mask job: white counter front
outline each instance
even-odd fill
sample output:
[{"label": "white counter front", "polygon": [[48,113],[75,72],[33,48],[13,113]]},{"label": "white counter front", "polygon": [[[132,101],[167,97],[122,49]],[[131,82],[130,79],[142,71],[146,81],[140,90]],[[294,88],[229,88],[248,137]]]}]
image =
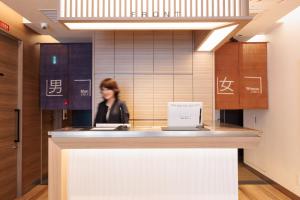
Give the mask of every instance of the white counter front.
[{"label": "white counter front", "polygon": [[253,148],[259,141],[259,132],[254,130],[235,127],[209,127],[209,131],[169,131],[165,132],[155,128],[137,128],[127,131],[92,131],[67,129],[50,132],[49,145],[49,200],[55,200],[63,199],[80,200],[180,200],[238,200],[238,171],[237,148]]}]

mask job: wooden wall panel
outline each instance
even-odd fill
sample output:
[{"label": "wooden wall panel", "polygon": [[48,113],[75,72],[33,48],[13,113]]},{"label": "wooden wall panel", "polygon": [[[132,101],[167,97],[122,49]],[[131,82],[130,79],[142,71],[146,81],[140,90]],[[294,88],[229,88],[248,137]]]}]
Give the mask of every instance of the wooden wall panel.
[{"label": "wooden wall panel", "polygon": [[158,48],[154,48],[154,73],[157,74],[165,74],[163,73],[169,74],[173,74],[174,67],[173,64],[173,49],[167,48],[168,49]]},{"label": "wooden wall panel", "polygon": [[154,67],[153,64],[154,59],[153,56],[153,47],[152,49],[148,48],[141,48],[137,49],[134,49],[134,73],[151,74],[153,74]]},{"label": "wooden wall panel", "polygon": [[179,101],[188,102],[193,101],[193,75],[175,75],[174,78],[174,101]]},{"label": "wooden wall panel", "polygon": [[193,101],[198,101],[203,102],[204,109],[203,111],[204,119],[204,123],[208,124],[212,123],[213,119],[213,115],[214,109],[213,107],[214,99],[212,91],[214,90],[213,86],[214,74],[213,67],[214,63],[213,58],[213,53],[207,52],[194,52],[193,57]]},{"label": "wooden wall panel", "polygon": [[174,97],[173,90],[174,86],[173,85],[174,80],[172,75],[154,75],[154,119],[167,119],[167,108],[168,102],[172,102]]},{"label": "wooden wall panel", "polygon": [[94,58],[98,58],[96,59],[95,60],[95,72],[98,73],[114,73],[115,67],[115,50],[114,44],[115,46],[114,36],[114,32],[112,31],[106,31],[95,34],[94,41]]},{"label": "wooden wall panel", "polygon": [[17,187],[17,179],[16,181],[17,173],[17,149],[13,148],[15,145],[14,141],[15,137],[16,128],[15,123],[15,112],[11,111],[4,111],[0,109],[0,154],[1,158],[0,163],[0,199],[15,199],[16,195]]},{"label": "wooden wall panel", "polygon": [[18,94],[18,42],[5,36],[0,33],[0,74],[1,72],[0,79],[0,110],[9,110],[13,111],[17,108]]},{"label": "wooden wall panel", "polygon": [[23,122],[22,145],[22,167],[23,193],[24,193],[34,187],[35,185],[40,183],[41,173],[41,111],[39,106],[40,101],[39,74],[39,45],[33,44],[24,44],[24,64],[23,69],[27,69],[23,71]]},{"label": "wooden wall panel", "polygon": [[41,174],[41,113],[39,101],[40,101],[39,84],[39,43],[57,42],[52,37],[40,35],[28,28],[22,23],[23,19],[24,18],[1,2],[0,3],[0,19],[10,25],[11,29],[7,34],[11,35],[23,42],[23,74],[22,93],[23,97],[22,102],[22,141],[22,184],[22,193],[25,193],[31,189],[40,182]]},{"label": "wooden wall panel", "polygon": [[115,72],[118,73],[133,73],[133,63],[134,63],[133,59],[134,55],[133,52],[133,48],[116,48],[115,51]]},{"label": "wooden wall panel", "polygon": [[152,31],[135,31],[134,34],[134,49],[152,49],[153,51],[153,47],[154,43],[153,40],[154,36],[154,32]]},{"label": "wooden wall panel", "polygon": [[4,35],[0,31],[0,101],[0,158],[1,156],[0,165],[0,199],[15,199],[17,192],[17,152],[16,145],[14,141],[16,138],[16,132],[17,128],[16,121],[16,114],[15,109],[18,108],[18,41],[10,38]]},{"label": "wooden wall panel", "polygon": [[192,49],[193,47],[193,35],[192,31],[174,31],[173,34],[173,43],[174,49]]},{"label": "wooden wall panel", "polygon": [[167,126],[167,120],[154,120],[153,123],[154,126]]},{"label": "wooden wall panel", "polygon": [[118,73],[133,73],[133,65],[134,61],[133,60],[134,56],[133,49],[133,31],[118,31],[120,32],[115,32],[115,72]]},{"label": "wooden wall panel", "polygon": [[268,109],[268,86],[267,81],[268,83],[267,76],[267,43],[242,43],[240,46],[240,90],[240,106],[245,109]]},{"label": "wooden wall panel", "polygon": [[47,110],[43,110],[42,113],[42,140],[42,174],[42,183],[47,183],[48,177],[48,131],[50,131],[54,129],[54,120],[53,115],[54,115],[53,111]]},{"label": "wooden wall panel", "polygon": [[[191,31],[116,31],[114,32],[96,32],[94,42],[104,44],[94,44],[95,48],[94,56],[95,62],[95,72],[94,76],[95,84],[94,88],[95,92],[94,100],[95,104],[94,109],[97,109],[97,105],[101,99],[99,92],[98,86],[101,80],[108,77],[116,78],[121,88],[121,98],[126,101],[129,108],[132,123],[137,126],[142,125],[166,125],[167,113],[167,102],[172,101],[200,101],[204,102],[206,122],[211,122],[213,113],[213,54],[207,53],[193,53],[193,35]],[[107,50],[110,60],[108,64],[101,60],[103,57],[99,52]]]},{"label": "wooden wall panel", "polygon": [[192,74],[193,65],[192,61],[193,61],[192,53],[192,49],[174,49],[174,73],[177,74]]},{"label": "wooden wall panel", "polygon": [[[134,99],[134,91],[133,74],[115,74],[115,80],[117,81],[121,91],[120,94],[120,98],[124,101],[125,101],[129,111],[130,115],[133,115]],[[132,116],[129,117],[132,118]]]},{"label": "wooden wall panel", "polygon": [[154,120],[146,120],[142,119],[144,120],[140,120],[136,119],[138,120],[134,120],[133,124],[135,125],[133,126],[150,126],[150,127],[154,125]]},{"label": "wooden wall panel", "polygon": [[114,73],[115,67],[115,52],[113,48],[109,48],[105,49],[100,48],[95,51],[95,55],[97,58],[95,62],[95,66],[97,66],[95,72],[98,73]]},{"label": "wooden wall panel", "polygon": [[173,31],[155,31],[154,34],[154,49],[173,49]]},{"label": "wooden wall panel", "polygon": [[153,75],[135,75],[134,78],[134,114],[133,118],[136,119],[153,119],[153,100],[154,96],[153,95]]},{"label": "wooden wall panel", "polygon": [[244,43],[232,42],[224,45],[216,51],[215,57],[216,67],[215,73],[216,75],[216,109],[267,109],[268,107],[267,61],[267,43]]},{"label": "wooden wall panel", "polygon": [[239,43],[228,43],[219,48],[215,53],[215,80],[216,88],[215,92],[216,98],[216,109],[240,109],[239,98],[239,55],[238,57],[239,51]]},{"label": "wooden wall panel", "polygon": [[119,31],[115,32],[115,48],[118,49],[133,49],[133,43],[134,45],[133,36],[134,32],[132,31]]}]

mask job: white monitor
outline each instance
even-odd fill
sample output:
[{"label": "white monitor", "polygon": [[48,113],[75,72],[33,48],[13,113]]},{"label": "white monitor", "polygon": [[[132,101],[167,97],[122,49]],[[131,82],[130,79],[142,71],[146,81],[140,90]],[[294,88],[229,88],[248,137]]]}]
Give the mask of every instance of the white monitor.
[{"label": "white monitor", "polygon": [[168,127],[198,127],[203,125],[202,118],[203,103],[201,102],[169,102],[168,105]]}]

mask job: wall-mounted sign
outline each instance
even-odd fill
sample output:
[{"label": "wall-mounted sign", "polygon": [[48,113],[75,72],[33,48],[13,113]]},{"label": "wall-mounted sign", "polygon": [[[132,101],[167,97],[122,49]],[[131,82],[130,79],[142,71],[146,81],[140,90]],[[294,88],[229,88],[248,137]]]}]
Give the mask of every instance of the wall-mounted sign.
[{"label": "wall-mounted sign", "polygon": [[231,42],[222,46],[216,51],[215,55],[216,97],[216,109],[264,109],[268,108],[268,95],[267,72],[267,43],[247,43]]},{"label": "wall-mounted sign", "polygon": [[262,81],[262,77],[260,76],[244,76],[244,82],[243,80],[245,87],[244,85],[245,91],[246,91],[251,94],[262,94],[263,92]]},{"label": "wall-mounted sign", "polygon": [[91,110],[92,90],[92,79],[91,81],[92,73],[92,48],[90,44],[45,44],[41,46],[41,109],[57,109],[84,110]]},{"label": "wall-mounted sign", "polygon": [[234,95],[235,91],[234,90],[233,85],[235,81],[234,80],[230,80],[227,76],[223,76],[221,80],[218,76],[216,79],[217,81],[216,85],[217,89],[217,94],[220,95],[220,94],[227,95]]},{"label": "wall-mounted sign", "polygon": [[0,20],[0,29],[5,30],[3,31],[9,32],[10,30],[10,28],[8,24]]}]

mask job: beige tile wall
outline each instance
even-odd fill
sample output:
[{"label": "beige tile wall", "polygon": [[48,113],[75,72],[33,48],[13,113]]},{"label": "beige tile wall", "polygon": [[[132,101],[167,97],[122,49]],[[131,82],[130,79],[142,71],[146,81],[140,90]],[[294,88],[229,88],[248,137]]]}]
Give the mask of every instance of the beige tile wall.
[{"label": "beige tile wall", "polygon": [[167,113],[167,103],[171,101],[200,101],[204,102],[204,121],[207,123],[211,122],[213,115],[213,74],[214,70],[213,53],[193,52],[193,35],[191,31],[104,31],[95,33],[94,40],[94,112],[101,99],[99,92],[99,84],[104,78],[111,77],[116,79],[121,89],[121,99],[126,102],[130,112],[131,122],[135,125],[166,125]]}]

